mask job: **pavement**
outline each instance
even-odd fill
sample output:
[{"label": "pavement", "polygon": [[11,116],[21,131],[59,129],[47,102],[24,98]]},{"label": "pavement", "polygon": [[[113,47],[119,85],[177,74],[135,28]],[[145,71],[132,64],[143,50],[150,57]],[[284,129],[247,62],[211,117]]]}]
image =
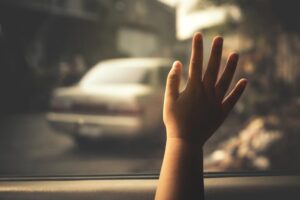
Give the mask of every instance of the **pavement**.
[{"label": "pavement", "polygon": [[127,174],[138,173],[158,173],[160,169],[163,153],[163,147],[152,147],[140,141],[119,141],[117,138],[101,145],[85,149],[77,145],[70,136],[55,132],[49,127],[45,118],[45,113],[35,113],[33,114],[22,114],[7,116],[0,118],[0,176],[4,177],[11,176],[50,176],[73,175]]},{"label": "pavement", "polygon": [[[77,144],[71,136],[57,132],[50,127],[46,120],[46,113],[32,113],[30,114],[19,114],[5,116],[0,118],[0,177],[15,176],[47,176],[90,175],[152,173],[159,173],[163,156],[163,144],[159,145],[154,145],[146,141],[136,140],[124,140],[124,138],[114,138],[113,140],[101,141],[95,144],[82,146]],[[226,122],[227,126],[222,126],[211,139],[207,143],[204,149],[205,158],[216,149],[218,145],[228,138],[233,131],[233,124],[237,123],[233,120]]]}]

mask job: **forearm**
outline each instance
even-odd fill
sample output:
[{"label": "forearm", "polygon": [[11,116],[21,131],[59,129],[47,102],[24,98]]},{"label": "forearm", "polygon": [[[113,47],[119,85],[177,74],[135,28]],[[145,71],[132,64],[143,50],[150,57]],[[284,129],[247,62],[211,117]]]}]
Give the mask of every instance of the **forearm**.
[{"label": "forearm", "polygon": [[189,67],[188,80],[184,90],[180,91],[180,80],[182,72],[182,65],[179,61],[175,61],[167,77],[164,104],[163,119],[167,130],[167,140],[164,158],[157,190],[156,195],[156,200],[199,200],[204,199],[203,168],[203,151],[202,146],[213,134],[225,119],[243,92],[247,83],[247,79],[241,79],[228,94],[228,90],[236,68],[238,60],[238,53],[231,53],[228,59],[224,70],[219,77],[220,66],[222,55],[222,49],[223,41],[222,37],[216,37],[213,42],[211,52],[205,72],[203,74],[203,39],[201,33],[197,33],[193,36],[191,59]]},{"label": "forearm", "polygon": [[181,200],[185,199],[190,200],[196,199],[199,200],[204,199],[203,170],[203,153],[202,146],[189,143],[180,139],[167,139],[165,153],[164,157],[157,190],[155,200]]}]

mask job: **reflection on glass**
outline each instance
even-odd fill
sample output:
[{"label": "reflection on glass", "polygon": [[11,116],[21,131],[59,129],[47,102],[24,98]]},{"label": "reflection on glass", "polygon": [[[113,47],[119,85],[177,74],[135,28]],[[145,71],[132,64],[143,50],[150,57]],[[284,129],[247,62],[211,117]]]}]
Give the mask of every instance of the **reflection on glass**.
[{"label": "reflection on glass", "polygon": [[[300,28],[296,19],[300,18],[295,1],[281,2],[262,1],[246,4],[242,1],[196,0],[191,1],[175,0],[144,1],[140,0],[122,0],[118,1],[96,0],[80,0],[32,1],[2,0],[0,4],[0,64],[1,68],[0,137],[0,176],[99,174],[157,173],[160,168],[163,148],[164,132],[162,121],[162,109],[165,81],[173,60],[177,59],[185,63],[184,76],[187,76],[187,63],[189,62],[191,38],[195,31],[204,32],[204,48],[209,50],[212,37],[221,34],[225,39],[222,63],[225,64],[227,56],[233,49],[241,53],[236,78],[243,76],[249,80],[249,87],[225,123],[209,141],[205,147],[205,170],[210,172],[221,171],[294,170],[300,168],[299,134],[300,114],[299,110],[300,50]],[[205,52],[203,60],[207,61],[209,52]],[[181,81],[184,88],[185,81]]]}]

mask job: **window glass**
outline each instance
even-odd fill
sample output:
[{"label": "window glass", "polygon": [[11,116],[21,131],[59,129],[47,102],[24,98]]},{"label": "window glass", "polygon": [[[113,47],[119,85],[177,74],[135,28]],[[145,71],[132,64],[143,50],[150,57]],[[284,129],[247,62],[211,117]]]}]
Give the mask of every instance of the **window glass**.
[{"label": "window glass", "polygon": [[159,80],[161,85],[165,87],[166,83],[166,81],[168,74],[170,70],[170,68],[166,67],[161,67],[159,73]]},{"label": "window glass", "polygon": [[149,74],[151,73],[149,69],[142,66],[138,67],[133,67],[131,66],[127,67],[107,66],[109,67],[104,66],[100,66],[88,73],[83,79],[81,83],[81,84],[86,85],[93,85],[98,86],[96,85],[118,84],[131,84],[148,83],[149,81]]},{"label": "window glass", "polygon": [[284,171],[300,169],[300,102],[299,91],[300,69],[300,26],[297,20],[300,18],[296,1],[273,1],[267,0],[246,2],[242,0],[190,0],[42,0],[36,1],[0,0],[0,94],[0,176],[41,176],[156,173],[160,170],[164,149],[164,127],[162,122],[163,90],[157,86],[164,86],[166,77],[174,60],[180,60],[184,65],[183,77],[187,80],[191,41],[194,32],[201,31],[204,35],[204,60],[207,64],[212,39],[216,35],[221,35],[225,38],[221,69],[223,70],[227,57],[231,51],[238,51],[240,56],[238,67],[232,85],[241,77],[248,77],[249,83],[243,96],[222,126],[207,143],[204,150],[205,158],[204,167],[206,172],[259,171],[277,170]]}]

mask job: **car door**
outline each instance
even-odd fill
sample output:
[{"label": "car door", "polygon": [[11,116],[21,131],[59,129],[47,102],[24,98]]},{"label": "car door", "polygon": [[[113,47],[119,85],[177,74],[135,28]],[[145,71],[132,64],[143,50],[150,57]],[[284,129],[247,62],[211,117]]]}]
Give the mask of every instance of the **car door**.
[{"label": "car door", "polygon": [[[70,178],[64,177],[50,178],[2,179],[0,183],[0,199],[38,199],[42,200],[55,199],[59,200],[78,199],[97,200],[95,199],[128,200],[132,199],[147,200],[154,199],[156,185],[158,176],[148,175],[137,175],[135,176],[123,176],[77,177]],[[300,196],[299,190],[300,184],[300,176],[296,174],[272,174],[268,173],[256,175],[246,174],[207,174],[205,178],[205,198],[209,200],[225,200],[230,198],[234,200],[243,199],[256,199],[260,200],[267,199],[298,199]]]}]

